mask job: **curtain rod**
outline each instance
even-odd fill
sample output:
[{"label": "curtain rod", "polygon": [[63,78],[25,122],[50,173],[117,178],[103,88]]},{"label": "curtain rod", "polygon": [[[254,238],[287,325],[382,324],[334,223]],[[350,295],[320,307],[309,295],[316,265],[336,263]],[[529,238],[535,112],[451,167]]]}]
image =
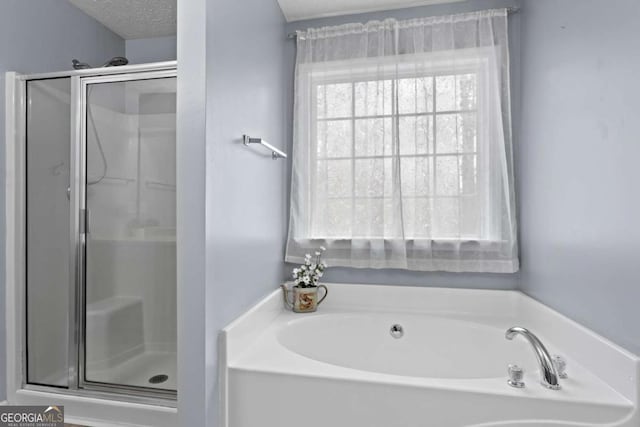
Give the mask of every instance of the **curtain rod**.
[{"label": "curtain rod", "polygon": [[[519,7],[507,7],[506,9],[508,14],[511,14],[518,13],[520,9]],[[287,33],[287,39],[296,39],[297,37],[297,32]]]}]

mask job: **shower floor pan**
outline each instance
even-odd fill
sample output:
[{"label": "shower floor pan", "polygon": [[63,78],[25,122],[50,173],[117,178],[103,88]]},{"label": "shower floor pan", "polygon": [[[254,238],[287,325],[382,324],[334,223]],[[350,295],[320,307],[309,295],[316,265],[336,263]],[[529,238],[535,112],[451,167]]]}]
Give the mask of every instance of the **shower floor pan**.
[{"label": "shower floor pan", "polygon": [[86,380],[92,382],[170,390],[175,390],[177,366],[175,351],[166,351],[167,347],[145,342],[143,323],[143,304],[141,298],[125,296],[118,296],[103,299],[87,305],[86,348]]},{"label": "shower floor pan", "polygon": [[[87,379],[93,382],[116,384],[139,387],[145,387],[169,390],[176,390],[177,386],[176,382],[177,360],[175,352],[157,351],[145,351],[111,368],[98,371],[91,371],[87,372]],[[157,378],[164,375],[168,376],[165,381],[158,381],[165,378]]]}]

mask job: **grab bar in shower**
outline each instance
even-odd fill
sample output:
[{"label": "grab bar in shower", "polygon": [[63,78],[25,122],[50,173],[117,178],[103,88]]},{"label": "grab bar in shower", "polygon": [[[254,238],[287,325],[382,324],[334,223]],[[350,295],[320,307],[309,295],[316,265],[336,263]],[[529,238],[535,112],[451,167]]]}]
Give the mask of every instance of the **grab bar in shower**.
[{"label": "grab bar in shower", "polygon": [[252,138],[247,135],[243,135],[243,141],[244,145],[258,144],[263,146],[272,152],[272,159],[276,160],[280,158],[287,159],[287,154],[280,150],[261,138]]}]

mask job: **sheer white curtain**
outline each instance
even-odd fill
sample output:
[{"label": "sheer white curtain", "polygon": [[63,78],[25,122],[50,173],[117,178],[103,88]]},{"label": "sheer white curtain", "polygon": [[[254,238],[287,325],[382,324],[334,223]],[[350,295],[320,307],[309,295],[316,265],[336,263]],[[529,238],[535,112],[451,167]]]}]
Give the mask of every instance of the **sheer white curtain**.
[{"label": "sheer white curtain", "polygon": [[486,11],[403,21],[389,20],[314,29],[298,33],[295,91],[294,136],[290,224],[285,260],[296,263],[320,246],[327,247],[325,258],[329,265],[371,268],[395,268],[432,271],[515,272],[518,268],[516,216],[513,188],[507,10]]}]

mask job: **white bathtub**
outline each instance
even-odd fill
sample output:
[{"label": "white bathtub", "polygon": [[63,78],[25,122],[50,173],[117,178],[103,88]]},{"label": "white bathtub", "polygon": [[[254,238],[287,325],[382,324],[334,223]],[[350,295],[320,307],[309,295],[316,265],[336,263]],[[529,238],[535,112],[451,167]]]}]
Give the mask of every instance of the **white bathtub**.
[{"label": "white bathtub", "polygon": [[[290,351],[317,361],[359,370],[402,376],[446,379],[451,378],[465,378],[469,379],[505,377],[505,361],[521,361],[534,362],[533,353],[524,341],[510,342],[504,338],[504,328],[472,321],[439,316],[391,313],[338,313],[323,314],[305,318],[294,319],[286,323],[277,334],[278,342]],[[390,333],[391,325],[401,325],[405,334],[400,338],[393,338]]]},{"label": "white bathtub", "polygon": [[[382,427],[597,426],[640,427],[637,411],[639,359],[599,336],[518,292],[510,291],[483,291],[355,285],[329,285],[329,296],[317,313],[302,315],[284,310],[280,291],[276,291],[224,330],[222,342],[225,425],[229,427]],[[562,355],[567,361],[569,378],[561,381],[561,391],[548,390],[539,383],[538,365],[530,346],[521,336],[510,342],[504,336],[506,328],[523,325],[537,334],[551,353]],[[507,386],[507,366],[510,362],[525,367],[525,389],[518,389]],[[391,337],[390,327],[397,324],[402,326],[404,334],[401,338]]]}]

